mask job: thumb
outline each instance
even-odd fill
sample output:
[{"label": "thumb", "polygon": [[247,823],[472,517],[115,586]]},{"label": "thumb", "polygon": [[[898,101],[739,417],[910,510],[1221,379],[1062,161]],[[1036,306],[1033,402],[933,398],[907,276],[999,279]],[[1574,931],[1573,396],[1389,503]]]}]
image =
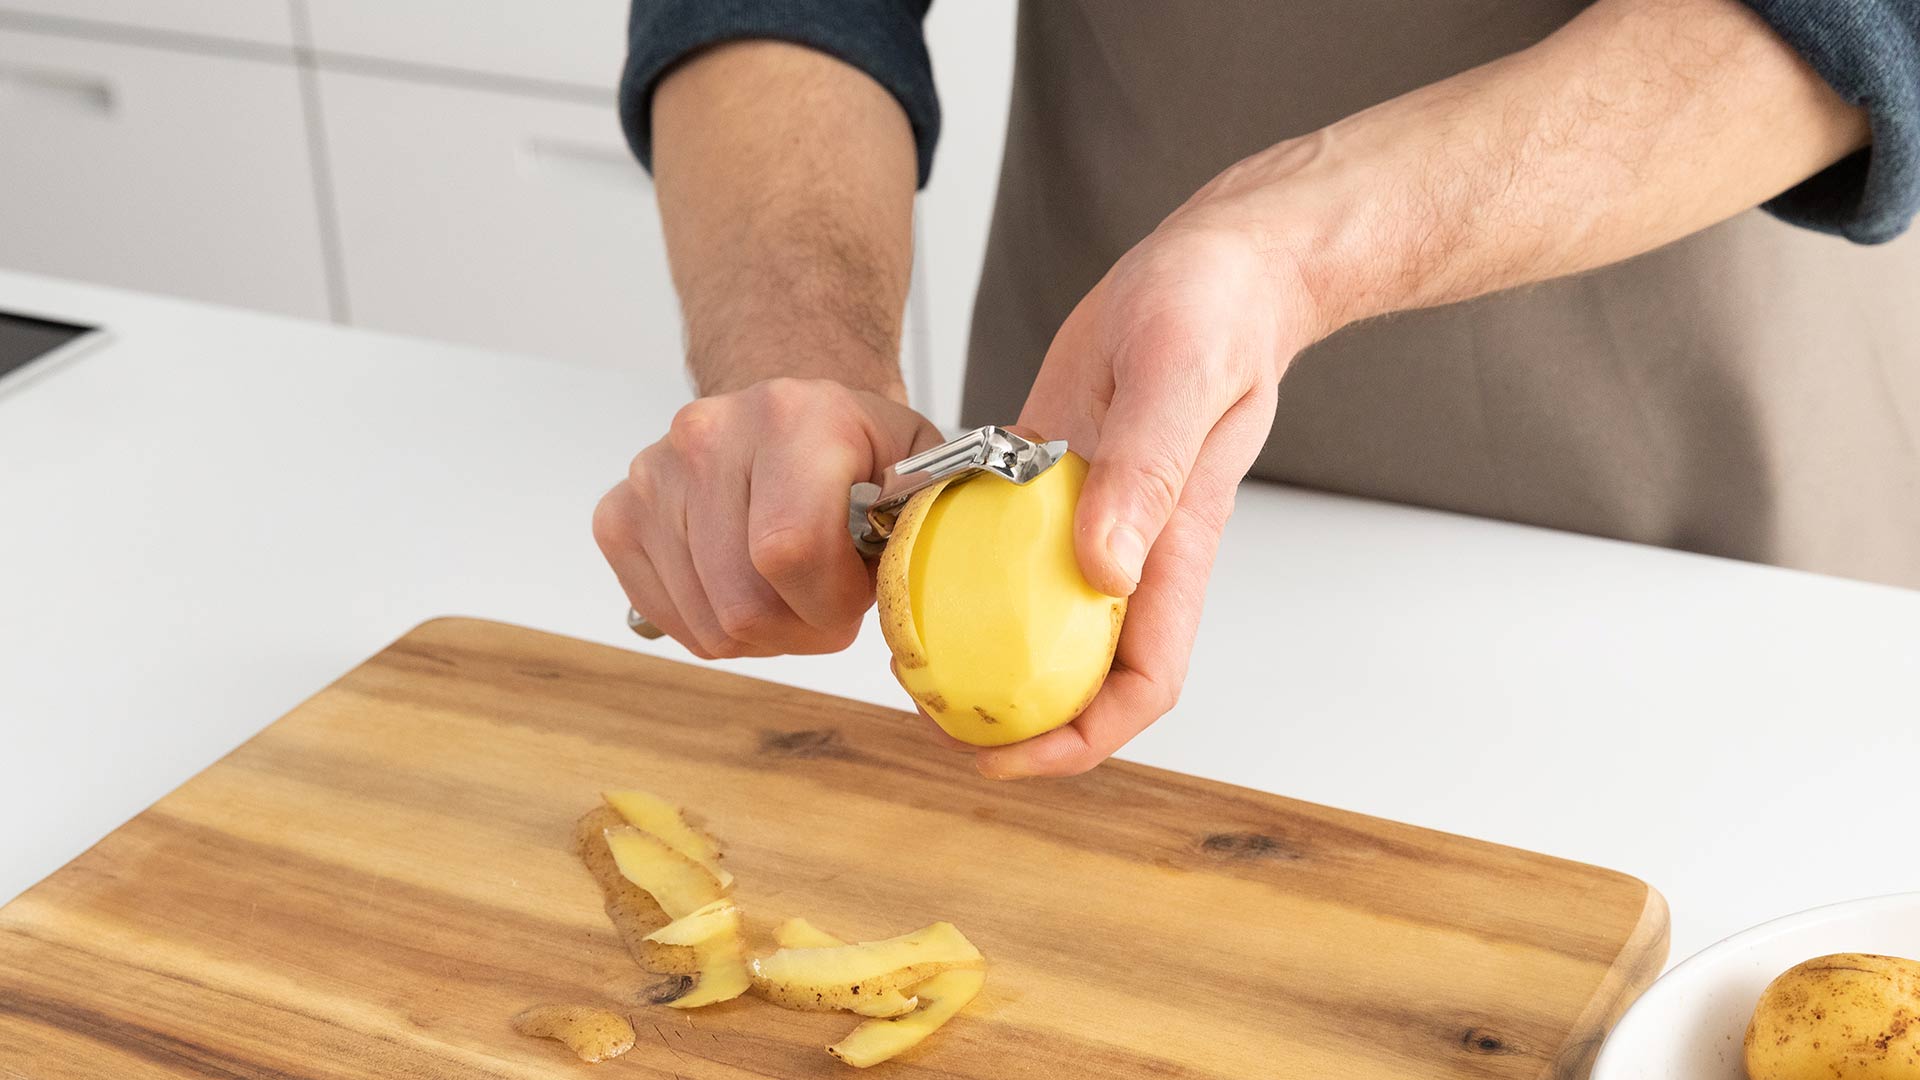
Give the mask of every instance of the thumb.
[{"label": "thumb", "polygon": [[[1101,430],[1076,512],[1075,541],[1078,562],[1091,585],[1112,596],[1128,596],[1136,589],[1149,552],[1175,511],[1206,439],[1223,410],[1212,407],[1213,388],[1190,384],[1187,378],[1174,374],[1141,383],[1117,385]],[[1186,371],[1198,371],[1202,365],[1191,365]]]}]

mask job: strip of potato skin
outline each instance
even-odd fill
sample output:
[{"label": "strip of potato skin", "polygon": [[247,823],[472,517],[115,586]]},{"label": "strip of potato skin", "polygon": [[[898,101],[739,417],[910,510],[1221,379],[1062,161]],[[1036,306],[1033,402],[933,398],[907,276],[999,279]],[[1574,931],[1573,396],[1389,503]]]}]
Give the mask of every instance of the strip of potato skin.
[{"label": "strip of potato skin", "polygon": [[602,836],[621,875],[645,891],[670,918],[680,918],[726,896],[730,890],[708,868],[677,851],[652,833],[624,824],[607,830]]},{"label": "strip of potato skin", "polygon": [[[827,1053],[856,1068],[865,1068],[889,1060],[923,1041],[972,1000],[984,983],[985,971],[950,971],[935,976],[914,988],[918,1006],[910,1013],[891,1019],[867,1019],[841,1040],[827,1047]],[[783,922],[775,931],[776,944],[783,948],[829,948],[847,944],[844,940],[819,929],[800,917]]]},{"label": "strip of potato skin", "polygon": [[792,949],[838,947],[849,943],[844,940],[817,928],[803,918],[795,917],[788,920],[775,929],[774,937],[776,946],[783,949]]},{"label": "strip of potato skin", "polygon": [[605,911],[621,940],[637,964],[644,968],[666,974],[691,974],[683,971],[655,968],[656,964],[670,961],[667,955],[645,940],[648,935],[671,923],[667,914],[646,891],[628,880],[621,874],[604,837],[605,829],[626,825],[625,820],[611,807],[603,805],[591,810],[577,821],[574,832],[575,851],[601,890]]},{"label": "strip of potato skin", "polygon": [[[738,907],[729,899],[719,900],[656,931],[646,939],[650,969],[658,973],[696,976],[698,982],[685,994],[666,1003],[674,1007],[685,1008],[738,996],[749,984]],[[718,974],[722,976],[718,981],[726,984],[725,996],[714,996],[709,977]],[[707,917],[710,913],[722,916],[717,920]]]},{"label": "strip of potato skin", "polygon": [[827,1047],[827,1053],[856,1068],[866,1068],[888,1060],[919,1044],[971,1002],[984,984],[985,972],[981,970],[956,970],[937,975],[914,988],[921,1005],[911,1013],[894,1019],[868,1019],[839,1041]]},{"label": "strip of potato skin", "polygon": [[704,867],[719,883],[723,889],[732,886],[732,875],[720,865],[721,849],[716,839],[688,820],[684,809],[648,792],[636,789],[620,789],[603,792],[601,797],[626,823],[651,834],[672,849]]},{"label": "strip of potato skin", "polygon": [[[753,963],[755,990],[766,999],[784,1007],[808,1011],[847,1010],[867,1016],[898,1016],[912,999],[906,992],[914,985],[947,970],[984,966],[984,958],[952,924],[941,922],[896,937],[872,942],[814,949],[782,949]],[[884,967],[903,954],[919,954],[914,962]],[[851,960],[852,972],[844,971]]]},{"label": "strip of potato skin", "polygon": [[532,1037],[550,1038],[563,1043],[585,1062],[596,1063],[621,1055],[632,1048],[635,1042],[635,1030],[626,1018],[610,1010],[596,1006],[548,1004],[529,1008],[514,1018],[514,1027],[518,1033]]}]

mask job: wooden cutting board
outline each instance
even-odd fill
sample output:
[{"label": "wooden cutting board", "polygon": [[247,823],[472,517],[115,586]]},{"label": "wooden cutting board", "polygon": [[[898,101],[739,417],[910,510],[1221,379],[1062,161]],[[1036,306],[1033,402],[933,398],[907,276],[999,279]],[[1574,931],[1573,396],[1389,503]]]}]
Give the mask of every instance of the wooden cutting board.
[{"label": "wooden cutting board", "polygon": [[[922,1048],[878,1069],[897,1078],[1532,1078],[1584,1076],[1601,1035],[1664,962],[1666,910],[1657,892],[1621,874],[1130,764],[1111,763],[1078,780],[997,784],[976,778],[964,757],[934,746],[910,715],[499,624],[441,619],[412,631],[0,911],[0,1077],[39,1080],[216,1078],[851,1077],[821,1049],[854,1025],[846,1015],[789,1013],[752,998],[690,1013],[644,1003],[644,984],[604,917],[595,887],[569,851],[569,826],[609,786],[641,786],[694,807],[726,845],[740,903],[760,928],[796,914],[845,937],[873,938],[949,918],[978,943],[992,965],[983,995]],[[613,1003],[632,1015],[640,1042],[622,1059],[587,1067],[555,1043],[516,1036],[508,1018],[535,1002]]]}]

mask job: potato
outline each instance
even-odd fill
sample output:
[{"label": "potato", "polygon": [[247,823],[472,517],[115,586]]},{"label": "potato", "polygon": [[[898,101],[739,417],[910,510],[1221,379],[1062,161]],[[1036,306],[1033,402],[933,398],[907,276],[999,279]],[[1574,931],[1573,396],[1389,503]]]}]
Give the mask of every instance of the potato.
[{"label": "potato", "polygon": [[745,961],[738,908],[730,901],[721,898],[650,934],[645,940],[649,950],[645,966],[658,973],[693,975],[696,980],[677,996],[662,1002],[674,1008],[693,1008],[733,999],[746,991],[752,983]]},{"label": "potato", "polygon": [[1920,1080],[1920,961],[1865,954],[1838,954],[1812,959],[1783,973],[1765,988],[1745,1037],[1745,1061],[1750,1080]]},{"label": "potato", "polygon": [[908,1012],[915,1003],[904,991],[944,971],[982,967],[983,957],[951,923],[940,922],[900,937],[864,944],[811,948],[782,948],[770,956],[752,961],[754,991],[775,1004],[799,1010],[846,1010],[869,1016],[893,1016]]},{"label": "potato", "polygon": [[628,824],[651,834],[677,852],[702,865],[726,888],[732,885],[732,875],[719,865],[720,848],[714,839],[687,822],[681,809],[651,793],[635,790],[603,792],[603,798]]},{"label": "potato", "polygon": [[676,851],[652,834],[627,825],[606,828],[603,834],[620,874],[635,885],[646,891],[670,919],[679,919],[725,896],[728,890],[707,868]]},{"label": "potato", "polygon": [[946,732],[968,743],[989,747],[1027,739],[1068,723],[1086,707],[1108,676],[1127,601],[1099,593],[1082,575],[1074,548],[1074,513],[1089,466],[1071,452],[1024,487],[987,476],[918,493],[902,511],[880,560],[876,580],[881,627],[902,686]]},{"label": "potato", "polygon": [[554,1039],[563,1043],[585,1062],[595,1063],[619,1056],[632,1048],[635,1042],[635,1031],[626,1018],[607,1009],[584,1005],[539,1005],[524,1011],[514,1018],[514,1029],[522,1035]]}]

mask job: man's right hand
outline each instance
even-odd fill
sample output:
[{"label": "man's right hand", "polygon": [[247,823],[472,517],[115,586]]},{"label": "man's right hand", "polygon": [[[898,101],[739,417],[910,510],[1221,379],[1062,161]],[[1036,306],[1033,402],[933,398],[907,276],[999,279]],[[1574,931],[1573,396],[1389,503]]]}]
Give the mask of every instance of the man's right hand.
[{"label": "man's right hand", "polygon": [[775,378],[732,392],[701,398],[680,409],[665,437],[634,457],[627,478],[602,497],[594,516],[594,536],[635,609],[701,658],[824,653],[842,650],[853,641],[874,598],[873,571],[854,549],[847,527],[850,485],[876,479],[887,465],[942,441],[938,430],[918,413],[885,396],[822,379]]}]

